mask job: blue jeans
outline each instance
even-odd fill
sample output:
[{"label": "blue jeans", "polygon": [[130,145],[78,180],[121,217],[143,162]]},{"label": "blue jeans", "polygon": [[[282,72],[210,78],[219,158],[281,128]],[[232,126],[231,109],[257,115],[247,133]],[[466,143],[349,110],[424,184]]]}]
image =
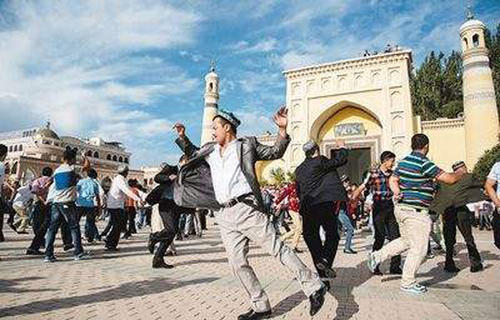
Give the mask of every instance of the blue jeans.
[{"label": "blue jeans", "polygon": [[137,209],[138,215],[138,219],[137,224],[138,228],[143,228],[141,227],[145,225],[146,214],[146,210],[143,208],[139,208]]},{"label": "blue jeans", "polygon": [[74,251],[75,257],[83,252],[81,241],[81,235],[79,223],[79,216],[74,203],[53,203],[51,206],[51,217],[49,227],[46,236],[46,248],[45,255],[48,257],[54,257],[54,243],[57,231],[64,219],[67,222],[71,235],[74,247]]},{"label": "blue jeans", "polygon": [[80,213],[80,217],[85,216],[86,218],[84,233],[85,238],[90,242],[91,242],[95,239],[99,239],[100,238],[98,230],[96,224],[97,207],[79,207]]},{"label": "blue jeans", "polygon": [[342,225],[346,232],[346,240],[344,249],[346,250],[350,250],[351,248],[352,239],[354,234],[354,228],[350,220],[345,211],[341,209],[339,212],[338,219],[339,221]]}]

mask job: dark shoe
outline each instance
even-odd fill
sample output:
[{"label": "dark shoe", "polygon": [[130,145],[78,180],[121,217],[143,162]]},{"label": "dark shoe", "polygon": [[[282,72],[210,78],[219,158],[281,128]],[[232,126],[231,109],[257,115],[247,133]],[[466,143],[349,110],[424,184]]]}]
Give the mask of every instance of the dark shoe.
[{"label": "dark shoe", "polygon": [[11,222],[7,224],[9,225],[9,227],[15,232],[17,232],[17,229],[15,225]]},{"label": "dark shoe", "polygon": [[294,248],[293,251],[295,253],[303,253],[304,251],[297,248]]},{"label": "dark shoe", "polygon": [[352,249],[344,249],[344,253],[349,254],[357,254],[357,252]]},{"label": "dark shoe", "polygon": [[28,232],[24,230],[20,231],[16,231],[18,235],[19,234],[28,234]]},{"label": "dark shoe", "polygon": [[470,267],[470,272],[473,273],[481,271],[484,269],[482,264],[477,264],[479,265],[474,265]]},{"label": "dark shoe", "polygon": [[44,255],[44,253],[38,250],[36,250],[28,248],[26,252],[26,255]]},{"label": "dark shoe", "polygon": [[322,281],[325,287],[327,292],[330,291],[331,286],[329,281]]},{"label": "dark shoe", "polygon": [[322,286],[319,290],[315,292],[309,297],[310,303],[310,313],[309,311],[310,316],[313,316],[320,310],[324,303],[324,297],[328,289],[324,286]]},{"label": "dark shoe", "polygon": [[380,270],[378,264],[377,267],[374,269],[373,274],[374,275],[383,276],[383,274]]},{"label": "dark shoe", "polygon": [[164,260],[162,259],[158,259],[154,258],[153,260],[152,267],[156,269],[157,268],[163,268],[170,269],[175,267],[172,265],[166,264]]},{"label": "dark shoe", "polygon": [[72,244],[68,244],[70,245],[65,245],[63,248],[64,251],[68,251],[74,248],[74,245]]},{"label": "dark shoe", "polygon": [[119,251],[119,249],[115,247],[105,247],[105,251],[110,252],[115,252]]},{"label": "dark shoe", "polygon": [[458,269],[454,263],[447,263],[449,264],[445,264],[444,270],[447,272],[452,273],[458,273],[460,271],[459,267]]},{"label": "dark shoe", "polygon": [[328,266],[326,261],[322,261],[324,262],[318,262],[316,266],[318,270],[319,270],[324,274],[326,278],[336,278],[336,272],[332,268]]},{"label": "dark shoe", "polygon": [[272,312],[271,310],[263,312],[255,312],[254,310],[250,310],[249,312],[239,315],[237,319],[240,320],[251,320],[266,319],[270,317]]},{"label": "dark shoe", "polygon": [[399,267],[395,268],[391,268],[390,270],[390,274],[397,275],[402,275],[402,273],[403,273],[401,268]]}]

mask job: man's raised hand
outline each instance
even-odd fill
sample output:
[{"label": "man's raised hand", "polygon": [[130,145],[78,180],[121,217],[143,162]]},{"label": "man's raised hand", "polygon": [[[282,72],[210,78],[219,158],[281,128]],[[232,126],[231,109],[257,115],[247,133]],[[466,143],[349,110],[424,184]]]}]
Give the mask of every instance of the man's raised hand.
[{"label": "man's raised hand", "polygon": [[280,135],[285,136],[286,136],[286,130],[288,122],[287,114],[288,110],[285,106],[283,106],[274,114],[273,119],[274,123],[278,126],[280,133]]},{"label": "man's raised hand", "polygon": [[172,127],[176,130],[179,137],[184,137],[185,135],[185,126],[181,123],[177,122],[179,123],[177,123]]}]

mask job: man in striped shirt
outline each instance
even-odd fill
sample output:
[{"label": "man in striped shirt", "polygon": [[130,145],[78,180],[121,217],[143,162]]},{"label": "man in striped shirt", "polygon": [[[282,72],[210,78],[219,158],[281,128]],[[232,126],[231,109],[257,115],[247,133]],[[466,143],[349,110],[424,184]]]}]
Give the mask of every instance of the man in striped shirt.
[{"label": "man in striped shirt", "polygon": [[412,153],[401,160],[389,181],[390,187],[394,195],[393,199],[395,203],[394,213],[399,225],[401,237],[389,243],[380,250],[369,253],[368,266],[373,273],[379,264],[386,259],[400,254],[405,251],[409,251],[404,265],[400,289],[410,293],[421,294],[427,291],[426,287],[416,282],[415,275],[426,255],[432,223],[429,214],[428,208],[434,197],[435,181],[451,184],[455,183],[463,176],[462,172],[447,173],[442,170],[426,157],[429,151],[429,138],[423,134],[417,134],[412,137]]}]

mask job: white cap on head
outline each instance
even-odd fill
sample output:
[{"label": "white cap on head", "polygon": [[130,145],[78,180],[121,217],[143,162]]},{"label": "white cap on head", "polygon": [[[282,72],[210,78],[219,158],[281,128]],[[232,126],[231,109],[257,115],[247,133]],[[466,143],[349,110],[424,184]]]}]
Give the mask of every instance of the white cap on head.
[{"label": "white cap on head", "polygon": [[117,170],[118,173],[120,174],[125,172],[129,170],[129,167],[126,165],[120,165]]}]

